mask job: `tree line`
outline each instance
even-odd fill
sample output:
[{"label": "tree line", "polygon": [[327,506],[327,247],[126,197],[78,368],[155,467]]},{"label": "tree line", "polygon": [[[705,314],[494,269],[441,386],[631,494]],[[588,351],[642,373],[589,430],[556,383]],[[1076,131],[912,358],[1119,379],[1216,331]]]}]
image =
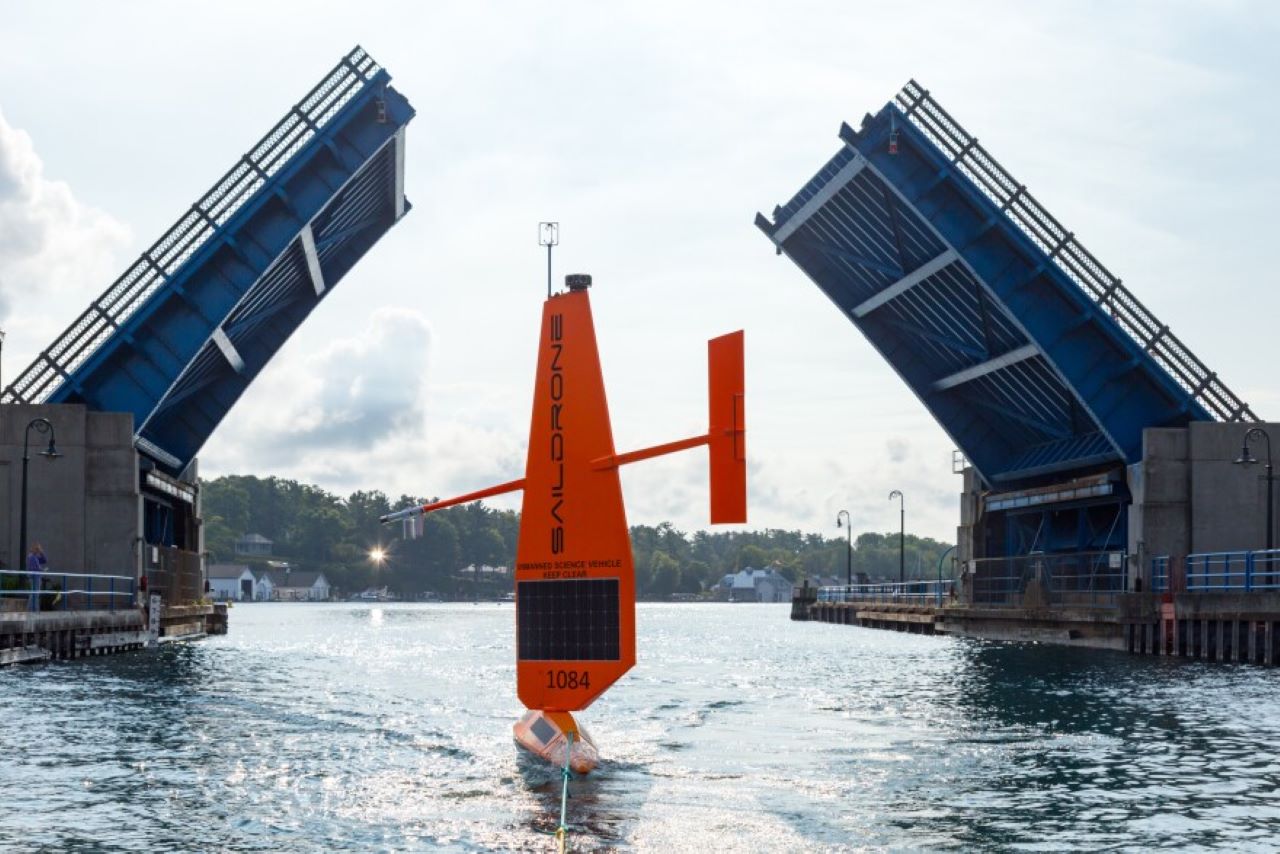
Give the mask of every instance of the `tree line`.
[{"label": "tree line", "polygon": [[[402,495],[394,500],[381,491],[356,491],[345,498],[313,485],[272,477],[231,475],[201,482],[206,553],[211,563],[245,563],[265,569],[265,560],[236,555],[235,540],[252,532],[273,540],[272,560],[287,561],[295,570],[323,571],[331,584],[343,595],[382,585],[408,599],[430,593],[449,598],[490,597],[510,591],[510,576],[464,571],[471,566],[513,566],[520,514],[475,503],[441,510],[423,517],[421,537],[402,539],[400,525],[381,526],[377,518],[395,509],[427,503],[431,497]],[[725,575],[746,568],[773,568],[791,580],[845,579],[848,554],[845,538],[781,530],[686,533],[667,523],[631,526],[638,595],[647,599],[666,599],[681,594],[692,597],[714,588]],[[851,569],[876,581],[897,580],[899,569],[898,535],[867,532],[856,537]],[[938,562],[950,544],[909,534],[904,538],[906,578],[936,578]],[[382,561],[372,559],[375,548],[384,552]]]}]

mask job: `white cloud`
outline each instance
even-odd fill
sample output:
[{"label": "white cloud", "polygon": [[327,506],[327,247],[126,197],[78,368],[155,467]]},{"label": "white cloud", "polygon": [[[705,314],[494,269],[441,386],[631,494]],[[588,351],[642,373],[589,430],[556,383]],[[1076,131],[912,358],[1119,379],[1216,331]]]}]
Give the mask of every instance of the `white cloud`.
[{"label": "white cloud", "polygon": [[435,386],[430,382],[434,336],[428,320],[416,309],[387,307],[377,308],[352,336],[334,340],[317,352],[289,344],[253,384],[201,453],[204,477],[249,472],[315,483],[341,494],[358,489],[382,489],[394,498],[402,494],[440,498],[520,477],[524,466],[524,439],[490,413],[503,403],[484,404],[493,391],[479,386]]},{"label": "white cloud", "polygon": [[49,179],[29,134],[12,126],[0,113],[0,326],[7,332],[5,383],[12,379],[38,349],[48,344],[88,303],[109,282],[120,266],[119,260],[130,237],[129,229],[116,219],[79,201],[65,182]]}]

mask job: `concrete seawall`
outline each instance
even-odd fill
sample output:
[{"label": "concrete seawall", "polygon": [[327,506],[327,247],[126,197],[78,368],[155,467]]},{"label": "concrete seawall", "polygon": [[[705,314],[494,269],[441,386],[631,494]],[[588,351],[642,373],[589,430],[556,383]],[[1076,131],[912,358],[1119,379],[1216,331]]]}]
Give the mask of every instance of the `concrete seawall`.
[{"label": "concrete seawall", "polygon": [[[42,661],[51,659],[62,660],[119,653],[146,647],[152,639],[145,608],[130,608],[112,611],[26,612],[0,612],[0,665]],[[210,634],[224,634],[227,630],[227,611],[225,605],[204,604],[164,608],[156,642],[193,639]]]},{"label": "concrete seawall", "polygon": [[1119,594],[1112,605],[1070,608],[985,607],[962,604],[929,605],[892,603],[815,601],[809,590],[797,590],[791,618],[920,634],[944,634],[1001,641],[1046,643],[1205,660],[1242,662],[1274,666],[1280,664],[1280,593],[1184,593],[1172,595],[1143,593]]}]

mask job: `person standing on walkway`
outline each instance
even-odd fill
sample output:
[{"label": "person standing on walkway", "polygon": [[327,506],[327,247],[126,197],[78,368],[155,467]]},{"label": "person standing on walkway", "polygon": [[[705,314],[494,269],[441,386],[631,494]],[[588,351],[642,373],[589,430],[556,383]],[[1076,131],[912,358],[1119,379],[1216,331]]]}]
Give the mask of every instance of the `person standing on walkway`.
[{"label": "person standing on walkway", "polygon": [[28,583],[30,591],[29,598],[29,611],[40,611],[40,593],[42,589],[43,574],[47,565],[47,559],[39,542],[31,544],[26,560],[26,571],[28,575]]}]

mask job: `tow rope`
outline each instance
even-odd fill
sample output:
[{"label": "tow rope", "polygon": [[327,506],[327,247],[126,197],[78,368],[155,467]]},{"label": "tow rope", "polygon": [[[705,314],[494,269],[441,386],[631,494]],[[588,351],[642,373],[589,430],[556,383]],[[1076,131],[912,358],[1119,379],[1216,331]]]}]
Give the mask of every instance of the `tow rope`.
[{"label": "tow rope", "polygon": [[566,823],[568,791],[568,786],[571,775],[570,760],[574,733],[571,729],[567,734],[565,761],[562,771],[562,792],[559,825],[555,833],[556,846],[557,854],[567,854],[567,837],[568,827]]}]

